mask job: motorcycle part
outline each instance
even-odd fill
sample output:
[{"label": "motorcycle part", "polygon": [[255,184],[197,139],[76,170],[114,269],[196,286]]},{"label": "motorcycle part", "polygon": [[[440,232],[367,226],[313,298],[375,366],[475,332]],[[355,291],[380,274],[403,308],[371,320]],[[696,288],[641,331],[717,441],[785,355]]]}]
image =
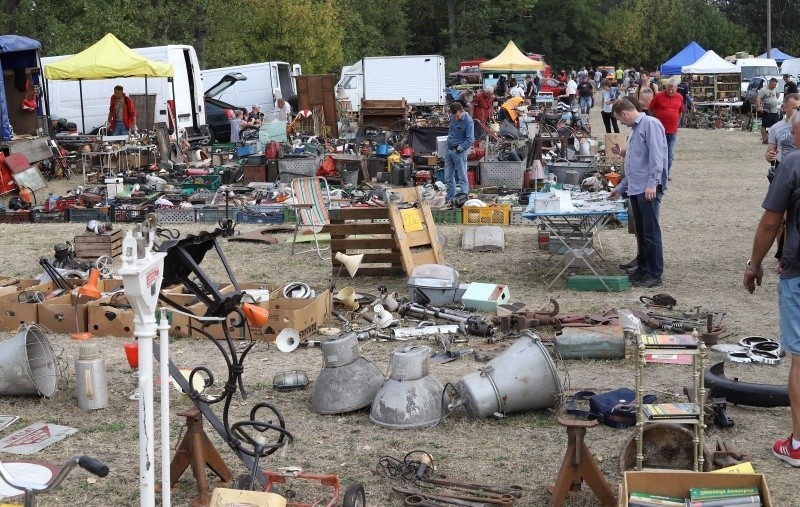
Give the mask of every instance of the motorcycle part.
[{"label": "motorcycle part", "polygon": [[758,336],[750,336],[743,338],[739,341],[739,345],[740,345],[749,349],[753,348],[757,344],[772,341],[766,337]]},{"label": "motorcycle part", "polygon": [[708,367],[705,372],[705,387],[709,389],[708,396],[714,398],[725,397],[728,403],[736,405],[744,405],[764,408],[790,406],[787,389],[787,385],[760,384],[741,382],[737,378],[731,379],[726,378],[724,372],[724,361]]},{"label": "motorcycle part", "polygon": [[727,359],[732,362],[737,363],[744,364],[748,364],[752,362],[752,358],[749,356],[748,352],[742,351],[733,351],[727,353]]},{"label": "motorcycle part", "polygon": [[777,353],[773,352],[751,349],[748,353],[749,357],[755,362],[761,363],[769,365],[777,365],[780,361],[780,357]]}]

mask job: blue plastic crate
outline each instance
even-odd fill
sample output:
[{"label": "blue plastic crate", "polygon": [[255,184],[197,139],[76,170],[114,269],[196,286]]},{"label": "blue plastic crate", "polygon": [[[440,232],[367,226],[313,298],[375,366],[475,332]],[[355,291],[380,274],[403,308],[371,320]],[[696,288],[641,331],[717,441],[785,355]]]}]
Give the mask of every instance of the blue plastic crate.
[{"label": "blue plastic crate", "polygon": [[109,222],[108,208],[103,209],[98,207],[99,208],[69,208],[67,221],[74,223],[85,223],[92,220],[97,220],[103,222]]},{"label": "blue plastic crate", "polygon": [[236,221],[240,223],[246,223],[267,224],[265,223],[276,224],[283,223],[284,218],[283,213],[283,206],[277,205],[279,206],[253,206],[247,207],[239,211],[236,215]]},{"label": "blue plastic crate", "polygon": [[195,206],[194,209],[196,222],[207,223],[216,223],[228,217],[235,218],[237,214],[243,208],[237,207],[229,207],[226,216],[226,210],[224,206],[220,207],[216,206]]}]

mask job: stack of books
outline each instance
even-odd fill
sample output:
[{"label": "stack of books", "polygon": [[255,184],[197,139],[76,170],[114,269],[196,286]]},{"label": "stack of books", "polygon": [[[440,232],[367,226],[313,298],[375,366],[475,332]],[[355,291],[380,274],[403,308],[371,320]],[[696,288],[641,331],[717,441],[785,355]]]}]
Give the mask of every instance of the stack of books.
[{"label": "stack of books", "polygon": [[754,487],[720,488],[691,488],[689,492],[689,499],[685,498],[651,494],[633,491],[629,494],[628,507],[761,507],[762,505],[758,488]]}]

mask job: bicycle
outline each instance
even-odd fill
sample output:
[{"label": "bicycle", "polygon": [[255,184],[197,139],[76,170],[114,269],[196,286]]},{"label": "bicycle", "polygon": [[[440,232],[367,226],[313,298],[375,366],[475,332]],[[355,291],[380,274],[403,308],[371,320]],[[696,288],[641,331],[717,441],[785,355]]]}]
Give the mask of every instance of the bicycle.
[{"label": "bicycle", "polygon": [[109,470],[108,466],[93,458],[85,455],[74,456],[67,461],[53,480],[46,484],[29,483],[24,481],[15,481],[6,467],[0,462],[0,478],[13,488],[20,490],[24,492],[24,507],[37,507],[36,496],[40,493],[47,493],[59,487],[61,483],[77,464],[89,472],[99,477],[107,477]]}]

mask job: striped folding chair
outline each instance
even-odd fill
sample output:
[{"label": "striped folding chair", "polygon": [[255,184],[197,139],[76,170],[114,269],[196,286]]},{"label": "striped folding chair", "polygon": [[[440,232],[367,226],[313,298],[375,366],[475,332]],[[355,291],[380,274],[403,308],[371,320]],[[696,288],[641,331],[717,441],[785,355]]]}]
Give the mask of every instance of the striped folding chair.
[{"label": "striped folding chair", "polygon": [[[292,245],[292,254],[310,252],[315,250],[321,260],[329,260],[331,256],[323,257],[322,251],[330,250],[330,246],[321,248],[319,234],[325,226],[330,224],[327,207],[331,200],[330,191],[327,180],[323,177],[310,177],[296,178],[290,182],[295,202],[291,206],[295,211],[296,215],[295,230]],[[301,226],[305,229],[310,229],[314,236],[315,248],[297,252],[295,250],[297,235]],[[324,182],[326,199],[323,195],[322,186]]]}]

